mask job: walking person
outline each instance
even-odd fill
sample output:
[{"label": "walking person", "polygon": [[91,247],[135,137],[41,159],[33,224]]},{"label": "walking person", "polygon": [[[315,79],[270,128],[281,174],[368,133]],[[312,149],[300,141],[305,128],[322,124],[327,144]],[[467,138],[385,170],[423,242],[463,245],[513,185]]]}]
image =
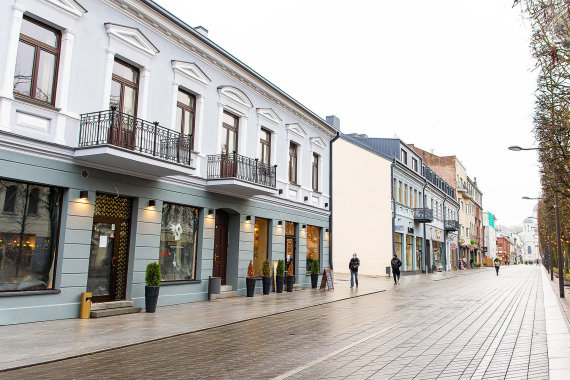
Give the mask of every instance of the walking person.
[{"label": "walking person", "polygon": [[495,258],[494,260],[494,264],[497,276],[498,276],[499,272],[500,264],[501,264],[501,260],[499,258]]},{"label": "walking person", "polygon": [[391,265],[394,278],[394,285],[395,285],[399,284],[400,274],[400,268],[402,265],[402,263],[398,258],[396,254],[394,254],[392,259],[391,261]]},{"label": "walking person", "polygon": [[349,287],[353,288],[354,287],[354,283],[356,283],[356,287],[358,288],[358,268],[360,264],[360,260],[357,258],[357,254],[353,252],[353,256],[351,260],[350,259],[349,267],[351,275],[351,286]]}]

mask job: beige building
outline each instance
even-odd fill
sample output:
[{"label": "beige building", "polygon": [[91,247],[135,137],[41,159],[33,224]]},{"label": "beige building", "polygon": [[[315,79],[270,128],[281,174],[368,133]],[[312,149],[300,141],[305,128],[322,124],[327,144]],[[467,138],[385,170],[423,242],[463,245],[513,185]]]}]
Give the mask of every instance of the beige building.
[{"label": "beige building", "polygon": [[391,167],[392,161],[354,142],[349,141],[341,136],[333,143],[332,164],[332,191],[334,195],[332,206],[332,249],[333,267],[336,273],[349,273],[348,265],[353,253],[357,253],[361,263],[359,273],[365,275],[386,275],[386,267],[390,266],[393,249],[392,242],[391,177]]}]

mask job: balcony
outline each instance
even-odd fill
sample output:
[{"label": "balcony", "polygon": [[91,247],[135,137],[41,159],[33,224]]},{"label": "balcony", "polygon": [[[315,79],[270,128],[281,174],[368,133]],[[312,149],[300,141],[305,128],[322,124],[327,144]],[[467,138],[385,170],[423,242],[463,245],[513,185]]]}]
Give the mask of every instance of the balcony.
[{"label": "balcony", "polygon": [[209,155],[207,158],[207,184],[210,189],[241,195],[251,196],[256,195],[277,195],[276,182],[276,165],[273,166],[261,163],[257,160],[234,153],[230,154]]},{"label": "balcony", "polygon": [[458,231],[459,229],[459,222],[456,220],[445,220],[445,230],[448,231]]},{"label": "balcony", "polygon": [[193,174],[191,146],[192,142],[191,135],[184,135],[170,129],[160,126],[158,122],[152,123],[112,109],[111,110],[82,114],[80,121],[79,143],[75,153],[75,158],[110,167],[159,176],[165,176],[177,174]]},{"label": "balcony", "polygon": [[414,211],[414,221],[420,223],[432,222],[433,220],[433,210],[432,210],[428,208],[415,208]]}]

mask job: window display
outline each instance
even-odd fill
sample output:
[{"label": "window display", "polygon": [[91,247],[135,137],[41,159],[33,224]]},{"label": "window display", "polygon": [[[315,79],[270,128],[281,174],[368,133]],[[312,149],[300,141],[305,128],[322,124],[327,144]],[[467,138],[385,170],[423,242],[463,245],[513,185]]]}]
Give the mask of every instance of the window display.
[{"label": "window display", "polygon": [[3,210],[0,214],[0,291],[19,291],[52,289],[58,241],[60,212],[61,208],[63,190],[59,188],[5,180],[0,180],[0,201],[3,206]]},{"label": "window display", "polygon": [[162,281],[168,281],[191,280],[195,279],[199,213],[197,208],[169,203],[163,203],[160,251],[160,256],[159,261],[161,268],[161,273]]},{"label": "window display", "polygon": [[406,235],[406,271],[410,271],[413,270],[413,236],[411,235]]},{"label": "window display", "polygon": [[261,276],[263,263],[268,257],[268,227],[269,223],[267,219],[255,217],[254,236],[254,258],[253,263],[255,271],[255,276]]},{"label": "window display", "polygon": [[394,240],[394,247],[395,253],[400,261],[402,258],[402,234],[400,233],[395,233]]},{"label": "window display", "polygon": [[[306,265],[307,271],[309,271],[313,260],[320,260],[320,228],[318,227],[307,225],[307,240],[306,244],[307,248],[306,261]],[[322,263],[320,264],[321,268],[322,268]]]},{"label": "window display", "polygon": [[422,260],[422,238],[418,237],[416,237],[416,270],[421,270],[422,268],[421,262]]}]

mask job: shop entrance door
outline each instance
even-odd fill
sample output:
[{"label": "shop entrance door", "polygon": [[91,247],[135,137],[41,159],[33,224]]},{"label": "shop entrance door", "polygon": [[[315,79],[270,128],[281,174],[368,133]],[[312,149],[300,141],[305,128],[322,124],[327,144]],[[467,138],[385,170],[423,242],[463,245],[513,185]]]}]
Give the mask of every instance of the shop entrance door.
[{"label": "shop entrance door", "polygon": [[216,213],[215,230],[213,270],[213,277],[221,277],[221,284],[226,285],[227,252],[228,246],[228,224],[229,218],[227,213],[219,209]]},{"label": "shop entrance door", "polygon": [[95,213],[93,222],[87,285],[87,291],[92,293],[94,302],[101,302],[125,299],[130,227],[131,203],[130,199],[101,194],[96,194]]}]

